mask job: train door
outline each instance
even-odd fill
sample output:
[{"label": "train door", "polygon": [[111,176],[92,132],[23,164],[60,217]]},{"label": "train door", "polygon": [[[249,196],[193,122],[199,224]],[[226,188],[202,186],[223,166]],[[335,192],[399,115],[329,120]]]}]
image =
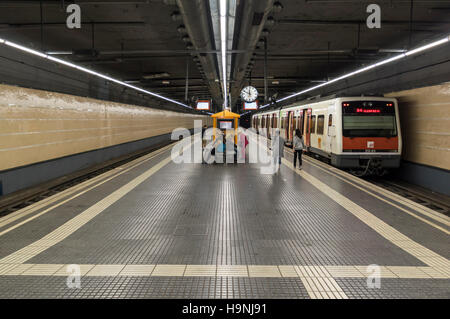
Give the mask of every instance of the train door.
[{"label": "train door", "polygon": [[276,114],[275,112],[272,116],[272,136],[274,135],[275,131],[278,126],[278,124],[277,119],[278,119]]},{"label": "train door", "polygon": [[303,116],[304,136],[304,140],[307,147],[310,147],[311,145],[311,125],[312,109],[308,108],[310,109],[304,109],[303,112]]},{"label": "train door", "polygon": [[299,110],[298,113],[299,111],[299,128],[302,135],[304,135],[304,117],[303,110]]},{"label": "train door", "polygon": [[294,135],[296,130],[299,129],[300,129],[300,124],[299,120],[298,111],[295,111],[294,118],[294,126],[293,135]]},{"label": "train door", "polygon": [[283,137],[286,135],[286,127],[285,122],[286,114],[280,112],[280,136]]},{"label": "train door", "polygon": [[286,141],[292,142],[293,138],[293,133],[295,129],[294,117],[294,113],[295,112],[292,111],[288,112],[288,123],[286,133]]},{"label": "train door", "polygon": [[258,134],[262,134],[264,127],[264,116],[260,116],[262,117],[259,117],[260,124],[260,128],[258,130]]},{"label": "train door", "polygon": [[337,120],[333,118],[333,114],[329,113],[328,117],[327,134],[327,138],[328,140],[326,144],[326,149],[325,151],[329,154],[331,154],[333,151],[333,146],[335,146],[336,140],[336,133],[335,120]]},{"label": "train door", "polygon": [[275,113],[273,113],[271,117],[271,127],[270,137],[271,139],[271,135],[272,137],[276,126],[276,122]]}]

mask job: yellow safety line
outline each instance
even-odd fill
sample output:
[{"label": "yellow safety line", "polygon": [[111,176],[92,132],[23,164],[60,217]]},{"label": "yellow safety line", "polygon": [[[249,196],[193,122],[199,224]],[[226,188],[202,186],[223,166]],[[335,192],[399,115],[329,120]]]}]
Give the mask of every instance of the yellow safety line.
[{"label": "yellow safety line", "polygon": [[424,263],[432,267],[450,267],[449,260],[430,250],[406,236],[371,213],[319,180],[310,174],[302,170],[296,170],[290,162],[283,158],[282,163],[302,177],[319,190],[355,216],[386,239],[407,252]]},{"label": "yellow safety line", "polygon": [[[450,231],[412,212],[402,207],[371,192],[366,189],[359,186],[329,171],[325,168],[319,166],[314,163],[307,160],[309,164],[314,166],[337,178],[370,195],[384,202],[389,204],[394,207],[414,217],[447,234],[450,234]],[[450,223],[436,216],[431,215],[423,211],[423,214],[444,224],[447,226],[450,226]]]},{"label": "yellow safety line", "polygon": [[[43,215],[68,202],[80,196],[117,177],[137,167],[161,154],[174,145],[170,145],[159,150],[146,155],[130,162],[111,171],[104,173],[94,180],[94,183],[100,180],[113,174],[113,176],[109,177],[77,194],[48,208],[41,212],[1,232],[0,235],[1,236]],[[78,185],[68,189],[73,191],[60,197],[54,197],[48,202],[42,205],[36,206],[29,210],[21,211],[22,214],[18,214],[12,218],[4,221],[0,223],[0,227],[4,226],[28,215],[39,209],[59,200],[63,197],[67,196],[76,191],[93,183],[89,183],[82,186]],[[121,170],[117,172],[118,168]]]},{"label": "yellow safety line", "polygon": [[116,173],[118,177],[121,173],[117,170],[122,170],[127,168],[131,166],[136,167],[140,165],[139,162],[143,159],[142,163],[147,161],[148,156],[152,156],[152,158],[163,152],[168,148],[173,147],[169,145],[158,150],[144,156],[136,159],[121,166],[113,169],[83,182],[42,200],[5,216],[0,219],[0,227],[3,227],[40,209],[45,207],[86,187],[112,175]]},{"label": "yellow safety line", "polygon": [[[352,175],[335,168],[326,166],[326,168],[320,167],[309,158],[304,158],[308,163],[345,182],[384,202],[389,204],[410,215],[449,235],[450,231],[404,208],[399,206],[394,203],[383,198],[366,189],[359,186],[337,175],[330,171],[332,169],[337,173],[348,178],[356,181],[361,184],[366,183],[367,187],[374,189],[385,196],[399,203],[409,207],[422,214],[447,226],[450,226],[449,218],[445,216],[439,216],[437,212],[430,210],[432,213],[428,212],[426,207],[422,205],[413,202],[389,191],[382,189],[376,185],[362,180]],[[291,150],[285,149],[291,154],[293,154]]]},{"label": "yellow safety line", "polygon": [[[331,166],[309,157],[304,159],[312,165],[322,169],[328,173],[333,175],[348,183],[350,183],[349,181],[335,175],[332,171],[341,176],[352,180],[364,186],[374,189],[379,193],[412,209],[433,219],[446,225],[450,226],[450,218],[435,211],[392,192],[384,189],[372,183],[366,181],[353,175]],[[364,189],[362,189],[366,192],[372,195],[374,194]],[[291,154],[293,153],[289,151]]]},{"label": "yellow safety line", "polygon": [[[60,242],[79,229],[106,209],[119,200],[155,173],[172,161],[172,156],[169,156],[120,188],[93,205],[45,236],[29,245],[1,259],[0,260],[0,264],[23,263],[51,247]],[[191,146],[192,142],[183,148],[183,151]],[[14,227],[18,227],[16,224]]]},{"label": "yellow safety line", "polygon": [[327,185],[315,177],[303,170],[298,170],[293,167],[292,163],[283,158],[282,163],[299,175],[323,193],[355,216],[383,237],[394,244],[407,252],[427,265],[434,268],[450,268],[450,263],[448,259],[434,252],[404,235],[397,230],[357,204]]}]

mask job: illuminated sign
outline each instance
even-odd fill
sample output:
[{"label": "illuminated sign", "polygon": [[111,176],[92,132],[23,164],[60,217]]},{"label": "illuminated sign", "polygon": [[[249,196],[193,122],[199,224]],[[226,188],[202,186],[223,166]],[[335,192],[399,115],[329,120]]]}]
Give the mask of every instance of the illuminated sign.
[{"label": "illuminated sign", "polygon": [[204,110],[209,111],[211,108],[211,102],[208,100],[198,100],[196,108],[198,110]]},{"label": "illuminated sign", "polygon": [[365,114],[370,115],[391,114],[395,114],[395,110],[394,106],[395,104],[391,102],[381,101],[351,101],[342,103],[342,110],[343,114],[361,114],[361,115]]},{"label": "illuminated sign", "polygon": [[233,127],[233,123],[230,121],[222,121],[218,122],[220,123],[219,125],[220,129],[232,129]]},{"label": "illuminated sign", "polygon": [[248,102],[244,102],[244,110],[257,110],[259,105],[257,100],[253,102],[249,103]]},{"label": "illuminated sign", "polygon": [[379,113],[382,111],[379,109],[367,109],[357,108],[356,111],[356,113]]}]

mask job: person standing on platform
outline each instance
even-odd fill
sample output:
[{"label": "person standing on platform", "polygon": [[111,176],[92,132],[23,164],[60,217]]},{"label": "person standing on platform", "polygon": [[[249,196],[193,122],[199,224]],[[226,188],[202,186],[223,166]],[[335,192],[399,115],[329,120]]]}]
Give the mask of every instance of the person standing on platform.
[{"label": "person standing on platform", "polygon": [[241,131],[238,135],[238,161],[240,162],[244,162],[245,164],[246,154],[246,148],[248,144],[248,139],[246,135],[246,134]]},{"label": "person standing on platform", "polygon": [[206,139],[205,133],[207,129],[207,127],[205,124],[202,129],[202,148],[205,148],[207,142]]},{"label": "person standing on platform", "polygon": [[299,165],[299,169],[302,169],[302,154],[304,147],[304,143],[302,135],[300,130],[296,129],[294,138],[293,139],[294,159],[293,165],[295,170],[296,166],[297,159],[298,157]]},{"label": "person standing on platform", "polygon": [[275,172],[277,172],[278,171],[281,164],[281,158],[284,157],[284,146],[285,142],[284,138],[280,136],[280,130],[276,129],[274,134],[272,138],[272,143],[271,148],[272,150],[273,164],[275,167]]}]

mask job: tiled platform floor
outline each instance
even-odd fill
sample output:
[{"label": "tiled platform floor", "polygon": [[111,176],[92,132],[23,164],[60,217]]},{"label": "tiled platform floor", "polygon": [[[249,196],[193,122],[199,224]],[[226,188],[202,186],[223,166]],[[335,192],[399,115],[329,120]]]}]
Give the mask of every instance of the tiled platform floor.
[{"label": "tiled platform floor", "polygon": [[[330,298],[450,298],[449,220],[380,191],[313,160],[305,159],[303,171],[292,169],[288,152],[279,173],[272,175],[261,174],[260,165],[254,164],[227,165],[175,164],[170,159],[170,147],[163,151],[144,157],[108,173],[89,185],[80,185],[74,190],[47,199],[48,203],[26,208],[12,216],[0,218],[0,298]],[[67,288],[67,267],[71,264],[81,265],[81,288]],[[368,288],[366,277],[371,275],[368,265],[380,265],[381,288]]]}]

